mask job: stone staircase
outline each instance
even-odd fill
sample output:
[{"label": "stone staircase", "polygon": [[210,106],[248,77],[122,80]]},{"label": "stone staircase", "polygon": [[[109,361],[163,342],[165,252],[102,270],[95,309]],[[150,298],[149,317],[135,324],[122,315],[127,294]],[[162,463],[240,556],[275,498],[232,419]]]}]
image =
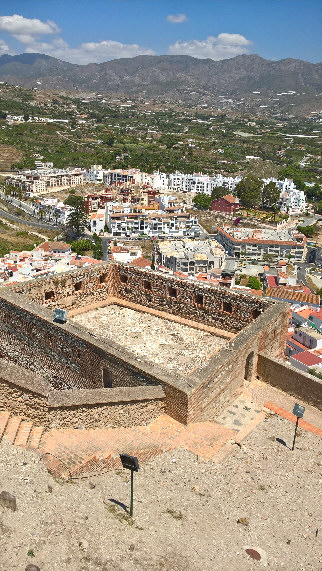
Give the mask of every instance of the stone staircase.
[{"label": "stone staircase", "polygon": [[46,432],[44,427],[35,426],[32,422],[24,419],[7,411],[0,411],[0,443],[3,439],[20,448],[31,449],[37,452],[41,457],[42,462],[53,476],[59,478],[74,478],[88,476],[114,469],[121,468],[120,453],[127,453],[138,457],[140,464],[144,464],[162,453],[180,448],[186,449],[207,461],[230,439],[235,438],[237,431],[212,422],[194,423],[188,426],[183,425],[166,415],[162,415],[148,425],[143,425],[130,428],[118,427],[112,427],[89,429],[52,429]]},{"label": "stone staircase", "polygon": [[30,421],[28,421],[19,416],[15,415],[8,411],[0,411],[0,442],[4,437],[12,444],[21,447],[40,451],[40,446],[42,438],[45,432],[43,427],[36,426]]}]

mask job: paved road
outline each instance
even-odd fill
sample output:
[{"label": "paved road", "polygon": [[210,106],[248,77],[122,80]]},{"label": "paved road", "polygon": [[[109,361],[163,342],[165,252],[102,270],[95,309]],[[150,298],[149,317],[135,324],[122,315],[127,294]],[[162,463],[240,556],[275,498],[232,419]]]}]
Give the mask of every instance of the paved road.
[{"label": "paved road", "polygon": [[61,227],[44,223],[37,221],[39,220],[32,221],[34,220],[26,220],[18,216],[11,214],[4,210],[3,211],[0,207],[0,216],[7,219],[11,221],[18,222],[18,223],[34,227],[50,230],[61,230]]},{"label": "paved road", "polygon": [[297,270],[297,277],[298,281],[302,283],[310,289],[311,289],[306,280],[306,271],[315,264],[311,263],[303,262],[298,262],[297,264],[296,262]]}]

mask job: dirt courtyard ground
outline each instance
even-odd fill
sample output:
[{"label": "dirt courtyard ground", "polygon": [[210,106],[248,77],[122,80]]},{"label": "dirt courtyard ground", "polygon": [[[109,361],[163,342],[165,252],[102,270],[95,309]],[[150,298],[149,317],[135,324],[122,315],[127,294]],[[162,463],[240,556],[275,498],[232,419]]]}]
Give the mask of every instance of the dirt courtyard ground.
[{"label": "dirt courtyard ground", "polygon": [[161,366],[170,371],[186,374],[199,365],[226,344],[227,340],[212,334],[149,314],[116,305],[110,305],[75,316],[73,320],[85,327],[102,339],[115,341],[136,355]]},{"label": "dirt courtyard ground", "polygon": [[[265,568],[275,571],[316,571],[321,568],[322,503],[321,488],[322,447],[320,438],[301,429],[294,452],[290,451],[295,425],[275,415],[270,415],[238,446],[234,444],[232,453],[221,461],[200,462],[196,456],[184,450],[178,450],[163,454],[144,466],[134,477],[134,520],[130,519],[122,504],[129,505],[129,473],[124,471],[112,472],[87,479],[65,482],[56,481],[49,475],[36,454],[13,446],[4,440],[0,445],[0,491],[5,490],[17,497],[17,512],[0,506],[0,571],[24,571],[28,562],[38,566],[41,571],[246,571]],[[252,547],[262,555],[261,561],[251,559],[244,551]]]}]

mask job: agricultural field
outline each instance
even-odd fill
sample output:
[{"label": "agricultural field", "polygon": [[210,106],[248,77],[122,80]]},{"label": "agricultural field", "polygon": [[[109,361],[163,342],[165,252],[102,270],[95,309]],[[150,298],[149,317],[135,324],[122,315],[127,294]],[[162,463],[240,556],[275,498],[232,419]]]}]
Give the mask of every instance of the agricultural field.
[{"label": "agricultural field", "polygon": [[[34,90],[2,85],[0,89],[0,168],[23,168],[33,168],[35,158],[43,157],[43,161],[52,161],[56,167],[78,166],[87,168],[92,164],[102,164],[104,168],[139,168],[149,173],[158,169],[167,172],[179,171],[188,173],[195,172],[231,174],[253,174],[257,176],[276,176],[280,173],[307,181],[318,182],[320,177],[320,151],[321,135],[317,116],[297,117],[288,113],[254,114],[246,111],[191,108],[168,103],[146,103],[139,98],[130,101],[125,98],[93,94],[80,97],[63,96],[53,92],[38,92]],[[68,120],[68,123],[36,123],[33,117],[45,117]],[[22,115],[26,120],[9,124],[6,118],[8,114]],[[1,149],[10,149],[3,156]]]}]

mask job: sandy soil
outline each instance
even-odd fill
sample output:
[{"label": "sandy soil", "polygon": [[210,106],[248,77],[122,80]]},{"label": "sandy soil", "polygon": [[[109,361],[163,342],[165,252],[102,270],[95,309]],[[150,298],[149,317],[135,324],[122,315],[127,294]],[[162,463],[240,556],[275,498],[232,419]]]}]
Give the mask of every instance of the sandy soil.
[{"label": "sandy soil", "polygon": [[113,340],[132,352],[138,357],[142,357],[159,365],[167,370],[185,374],[200,364],[211,355],[225,345],[228,341],[209,333],[144,313],[114,305],[104,307],[75,316],[73,320],[85,327],[104,340]]},{"label": "sandy soil", "polygon": [[[0,443],[0,490],[7,490],[17,498],[17,512],[0,506],[0,571],[23,571],[28,563],[38,565],[41,571],[244,571],[266,568],[275,571],[316,571],[321,568],[320,552],[322,506],[320,485],[322,453],[321,439],[301,430],[294,453],[275,439],[279,438],[291,445],[294,425],[274,415],[263,421],[221,464],[199,463],[195,455],[182,450],[162,455],[145,466],[135,477],[134,520],[130,519],[122,504],[129,504],[129,474],[125,471],[111,472],[101,476],[64,483],[53,480],[35,454],[14,447],[5,442]],[[262,554],[262,561],[251,560],[244,550],[249,547],[256,549]]]}]

